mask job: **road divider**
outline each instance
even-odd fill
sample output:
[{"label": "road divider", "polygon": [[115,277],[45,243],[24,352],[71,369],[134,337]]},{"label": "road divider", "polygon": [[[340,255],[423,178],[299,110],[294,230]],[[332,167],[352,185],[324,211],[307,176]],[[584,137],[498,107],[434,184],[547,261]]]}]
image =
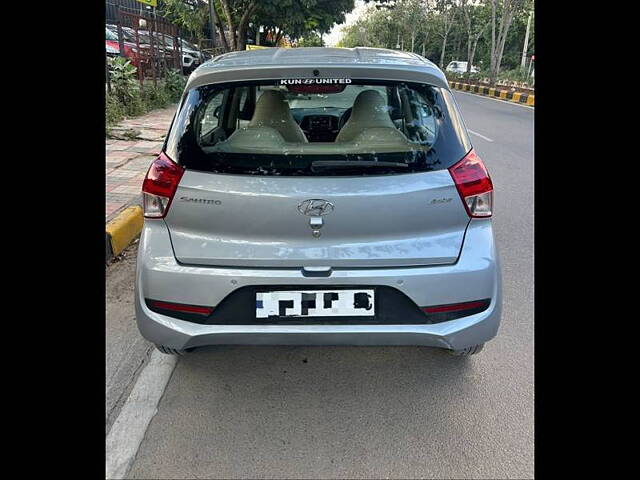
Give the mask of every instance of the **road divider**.
[{"label": "road divider", "polygon": [[113,257],[119,255],[133,240],[139,236],[143,226],[143,211],[139,204],[125,208],[116,217],[106,224],[106,257],[107,261]]},{"label": "road divider", "polygon": [[467,84],[459,82],[449,81],[449,85],[453,89],[469,92],[501,99],[512,102],[535,107],[535,95],[526,93],[514,92],[507,90],[502,90],[491,87]]}]

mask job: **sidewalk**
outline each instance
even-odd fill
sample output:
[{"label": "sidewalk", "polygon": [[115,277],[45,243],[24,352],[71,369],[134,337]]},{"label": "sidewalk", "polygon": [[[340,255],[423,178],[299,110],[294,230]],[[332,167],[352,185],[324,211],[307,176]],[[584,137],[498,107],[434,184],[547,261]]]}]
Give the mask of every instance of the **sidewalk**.
[{"label": "sidewalk", "polygon": [[143,116],[124,120],[118,126],[111,129],[116,134],[129,130],[136,130],[136,138],[131,140],[106,139],[106,220],[108,221],[128,205],[142,203],[140,194],[142,183],[150,164],[159,154],[172,119],[177,105],[165,109],[155,110]]}]

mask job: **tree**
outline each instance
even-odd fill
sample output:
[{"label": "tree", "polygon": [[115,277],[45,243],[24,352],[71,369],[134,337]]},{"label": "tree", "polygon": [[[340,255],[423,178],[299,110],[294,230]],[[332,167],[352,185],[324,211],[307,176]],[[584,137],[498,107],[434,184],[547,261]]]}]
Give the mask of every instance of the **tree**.
[{"label": "tree", "polygon": [[322,35],[329,32],[334,24],[343,22],[346,14],[354,8],[354,0],[263,0],[256,16],[267,31],[271,32],[276,42],[286,35],[291,39],[295,40],[313,32]]},{"label": "tree", "polygon": [[316,32],[309,32],[299,39],[297,46],[300,47],[323,47],[324,43],[320,35]]},{"label": "tree", "polygon": [[483,34],[491,22],[486,9],[487,3],[485,0],[481,1],[479,5],[471,5],[468,0],[461,0],[460,8],[463,14],[466,29],[467,39],[467,79],[469,79],[478,43]]},{"label": "tree", "polygon": [[171,22],[187,31],[200,42],[202,40],[204,27],[208,20],[208,5],[200,0],[164,0],[159,9],[159,14]]},{"label": "tree", "polygon": [[440,61],[440,67],[443,68],[446,48],[448,36],[452,26],[453,26],[456,14],[456,6],[453,0],[436,0],[436,9],[439,15],[441,29],[438,33],[442,39],[442,47]]},{"label": "tree", "polygon": [[[505,43],[509,29],[515,13],[523,4],[523,0],[490,0],[491,4],[491,39],[490,62],[490,84],[494,85],[500,70],[500,67],[504,51]],[[496,18],[501,9],[500,20],[498,26],[497,37],[496,34]]]}]

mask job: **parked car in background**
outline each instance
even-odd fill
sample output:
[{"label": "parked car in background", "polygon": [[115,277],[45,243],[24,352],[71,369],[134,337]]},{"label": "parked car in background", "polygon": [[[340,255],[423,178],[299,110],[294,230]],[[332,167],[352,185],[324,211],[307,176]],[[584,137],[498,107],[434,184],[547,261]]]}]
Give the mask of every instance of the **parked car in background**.
[{"label": "parked car in background", "polygon": [[[120,48],[117,34],[107,27],[105,39],[106,43],[106,53],[107,57],[115,57],[120,55]],[[130,42],[125,40],[124,45],[124,56],[129,59],[134,66],[138,67],[139,63],[139,57],[136,45]]]},{"label": "parked car in background", "polygon": [[[206,61],[205,55],[193,44],[183,39],[179,39],[182,52],[182,66],[184,74],[189,74],[199,66]],[[165,43],[169,49],[174,49],[174,37],[165,37]]]},{"label": "parked car in background", "polygon": [[[179,47],[182,49],[181,61],[183,73],[188,74],[205,61],[205,56],[196,46],[181,38]],[[150,52],[152,43],[152,38],[150,32],[146,30],[138,30],[128,27],[122,27],[123,36],[127,42],[133,45],[139,45],[142,53]],[[153,48],[160,53],[160,59],[164,56],[167,61],[171,63],[175,54],[174,47],[174,37],[168,35],[153,33]],[[116,43],[117,41],[117,25],[108,24],[107,29],[116,35]],[[158,60],[156,66],[160,66]]]},{"label": "parked car in background", "polygon": [[[468,62],[464,61],[452,61],[447,65],[446,70],[447,71],[455,73],[467,73],[467,68]],[[479,69],[472,65],[471,68],[471,73],[478,73]]]}]

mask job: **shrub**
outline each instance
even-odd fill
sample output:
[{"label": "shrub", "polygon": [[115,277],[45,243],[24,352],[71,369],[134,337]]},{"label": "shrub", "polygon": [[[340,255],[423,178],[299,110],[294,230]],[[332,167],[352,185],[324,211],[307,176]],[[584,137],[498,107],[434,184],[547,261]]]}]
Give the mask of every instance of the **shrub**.
[{"label": "shrub", "polygon": [[184,76],[180,70],[167,70],[165,77],[165,81],[164,85],[167,92],[171,101],[178,101],[184,89],[186,84],[186,80]]},{"label": "shrub", "polygon": [[122,120],[125,116],[125,110],[122,105],[115,96],[111,93],[107,93],[106,98],[105,112],[106,122],[107,126],[115,125]]},{"label": "shrub", "polygon": [[120,56],[108,59],[110,70],[110,77],[112,92],[124,106],[135,96],[138,89],[138,85],[136,79],[137,68],[132,65],[128,59]]},{"label": "shrub", "polygon": [[106,102],[106,126],[111,126],[119,122],[126,116],[132,117],[141,115],[153,109],[164,108],[170,104],[179,100],[187,81],[179,70],[170,70],[166,72],[165,79],[155,86],[150,82],[146,83],[144,87],[140,88],[137,78],[137,70],[127,59],[120,57],[109,59],[111,91],[107,93]]},{"label": "shrub", "polygon": [[527,76],[527,70],[523,71],[518,68],[515,69],[503,71],[498,74],[497,80],[500,81],[526,82],[530,84],[532,83],[532,79]]},{"label": "shrub", "polygon": [[147,85],[142,90],[142,100],[144,103],[145,111],[161,108],[165,108],[170,103],[171,99],[164,85],[160,85],[156,87],[152,85]]}]

